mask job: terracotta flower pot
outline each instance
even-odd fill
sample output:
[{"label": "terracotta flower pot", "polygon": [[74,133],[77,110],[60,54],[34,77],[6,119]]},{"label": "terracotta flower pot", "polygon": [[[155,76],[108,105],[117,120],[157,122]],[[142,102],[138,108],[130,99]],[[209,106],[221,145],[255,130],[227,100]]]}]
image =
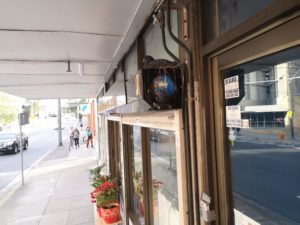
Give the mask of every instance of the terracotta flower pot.
[{"label": "terracotta flower pot", "polygon": [[102,217],[101,210],[102,209],[97,207],[97,210],[99,217]]},{"label": "terracotta flower pot", "polygon": [[120,208],[119,203],[114,203],[105,207],[101,207],[101,214],[104,221],[108,224],[114,223],[120,220]]}]

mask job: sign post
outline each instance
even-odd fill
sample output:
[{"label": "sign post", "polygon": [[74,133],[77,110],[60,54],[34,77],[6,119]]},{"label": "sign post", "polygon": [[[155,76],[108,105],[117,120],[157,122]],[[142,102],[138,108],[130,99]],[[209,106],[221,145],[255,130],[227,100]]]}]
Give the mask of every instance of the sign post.
[{"label": "sign post", "polygon": [[19,120],[20,136],[20,145],[21,161],[21,173],[22,181],[22,185],[24,185],[24,168],[23,151],[23,140],[22,129],[22,125],[29,124],[29,113],[27,112],[22,112],[24,113],[19,113]]},{"label": "sign post", "polygon": [[24,185],[24,167],[23,152],[23,148],[22,141],[23,143],[22,137],[23,139],[22,134],[22,126],[20,122],[20,144],[21,160],[21,171],[22,181],[22,185]]}]

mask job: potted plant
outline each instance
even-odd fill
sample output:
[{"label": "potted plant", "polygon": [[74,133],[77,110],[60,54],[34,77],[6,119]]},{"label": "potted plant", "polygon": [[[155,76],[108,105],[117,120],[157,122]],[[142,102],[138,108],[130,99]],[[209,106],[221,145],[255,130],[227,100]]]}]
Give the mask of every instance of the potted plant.
[{"label": "potted plant", "polygon": [[91,200],[93,203],[96,202],[96,198],[100,190],[99,188],[100,188],[103,183],[106,179],[106,176],[101,175],[101,172],[104,167],[105,167],[105,163],[102,164],[98,166],[93,169],[89,170],[90,176],[91,176],[92,184],[92,186],[96,189],[90,193],[91,195]]},{"label": "potted plant", "polygon": [[89,171],[91,178],[93,181],[96,180],[101,177],[101,173],[104,167],[105,167],[105,163],[102,164],[94,168],[89,170]]},{"label": "potted plant", "polygon": [[101,215],[104,221],[109,224],[116,222],[120,220],[120,207],[118,202],[118,198],[119,188],[118,188],[116,180],[110,178],[106,178],[108,179],[103,183],[99,189],[100,191],[97,197],[96,204],[97,202],[97,207],[99,207],[101,212]]},{"label": "potted plant", "polygon": [[[96,203],[97,196],[98,196],[100,192],[100,188],[104,182],[109,178],[106,176],[101,175],[101,173],[104,167],[105,167],[105,163],[104,163],[100,165],[90,170],[89,169],[90,176],[92,183],[91,185],[95,188],[90,194],[91,200],[92,203]],[[97,207],[97,211],[100,217],[101,217],[101,211],[99,207]]]}]

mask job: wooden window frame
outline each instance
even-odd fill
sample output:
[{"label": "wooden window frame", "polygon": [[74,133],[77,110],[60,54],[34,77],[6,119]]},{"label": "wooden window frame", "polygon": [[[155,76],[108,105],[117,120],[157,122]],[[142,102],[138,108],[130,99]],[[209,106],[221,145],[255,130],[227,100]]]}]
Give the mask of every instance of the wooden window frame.
[{"label": "wooden window frame", "polygon": [[[186,172],[183,128],[182,119],[182,114],[181,110],[171,110],[169,111],[164,111],[122,114],[108,116],[108,120],[119,121],[122,128],[122,133],[121,135],[124,148],[124,158],[126,182],[126,193],[129,194],[129,178],[130,180],[129,171],[130,167],[129,162],[130,158],[128,154],[128,150],[130,146],[129,140],[130,127],[128,130],[128,126],[137,126],[141,127],[141,136],[143,164],[143,175],[145,179],[144,188],[147,188],[152,183],[151,167],[147,165],[151,165],[150,150],[150,139],[149,128],[169,130],[175,132],[175,142],[176,150],[177,168],[178,190],[179,213],[180,217],[180,224],[188,224],[188,205],[187,201]],[[145,215],[145,224],[153,225],[152,216],[152,207],[148,207],[152,200],[152,195],[146,190],[144,194],[146,210],[145,211],[150,213]],[[130,199],[127,195],[127,212],[133,224],[138,224],[130,211],[129,203]],[[145,195],[146,192],[149,195]]]},{"label": "wooden window frame", "polygon": [[215,158],[214,169],[214,189],[216,193],[214,197],[216,203],[217,223],[215,224],[229,225],[233,225],[233,209],[231,185],[230,164],[230,157],[228,151],[225,150],[229,148],[226,131],[226,122],[223,81],[221,74],[222,70],[236,66],[267,55],[279,52],[286,49],[300,45],[300,31],[298,28],[297,24],[300,24],[300,12],[299,12],[293,14],[293,18],[288,19],[284,18],[279,21],[275,21],[276,26],[271,25],[272,29],[261,28],[266,32],[257,32],[256,35],[239,41],[240,45],[232,45],[207,58],[209,83],[208,90],[212,97],[210,100],[211,104],[211,110],[213,114],[210,121],[210,126],[213,128],[211,133],[212,137],[213,154]]}]

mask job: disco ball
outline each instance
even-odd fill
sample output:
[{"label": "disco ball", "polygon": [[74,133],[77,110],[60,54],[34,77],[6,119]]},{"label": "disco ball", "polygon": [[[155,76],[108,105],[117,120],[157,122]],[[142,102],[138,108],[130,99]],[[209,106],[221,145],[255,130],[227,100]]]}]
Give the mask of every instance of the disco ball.
[{"label": "disco ball", "polygon": [[151,87],[154,96],[157,101],[162,102],[166,102],[171,99],[175,95],[176,91],[176,86],[171,78],[167,74],[163,74],[158,76],[153,79]]}]

